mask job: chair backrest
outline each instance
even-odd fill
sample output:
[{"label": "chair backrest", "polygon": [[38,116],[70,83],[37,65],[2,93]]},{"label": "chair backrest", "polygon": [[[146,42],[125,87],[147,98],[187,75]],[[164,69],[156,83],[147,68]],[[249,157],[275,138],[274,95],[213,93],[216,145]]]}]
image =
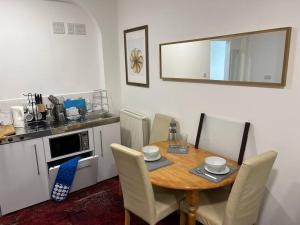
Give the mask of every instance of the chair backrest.
[{"label": "chair backrest", "polygon": [[161,114],[155,114],[155,116],[152,127],[150,137],[149,143],[151,144],[156,142],[169,140],[168,139],[168,135],[170,123],[171,122],[173,118],[169,116]]},{"label": "chair backrest", "polygon": [[277,152],[273,151],[269,151],[243,162],[231,191],[226,208],[223,225],[252,225],[256,223],[256,222],[266,183],[268,178],[274,162],[277,156]]},{"label": "chair backrest", "polygon": [[[242,159],[243,157],[246,145],[249,126],[246,131],[246,136],[245,133],[245,127],[247,127],[246,123],[242,121],[238,121],[207,115],[205,114],[203,121],[202,129],[198,129],[199,143],[198,147],[203,149],[210,150],[226,157],[232,159],[236,161],[240,158],[240,152]],[[242,162],[241,158],[240,165]]]},{"label": "chair backrest", "polygon": [[154,220],[156,215],[155,206],[155,202],[153,190],[149,177],[147,168],[144,161],[143,154],[135,150],[126,147],[119,144],[111,144],[113,154],[117,167],[123,195],[124,203],[124,207],[150,224]]}]

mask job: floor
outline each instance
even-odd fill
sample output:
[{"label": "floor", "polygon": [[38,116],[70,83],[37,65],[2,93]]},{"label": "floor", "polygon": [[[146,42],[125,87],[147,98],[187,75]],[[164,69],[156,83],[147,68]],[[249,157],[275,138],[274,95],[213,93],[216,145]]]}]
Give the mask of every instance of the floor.
[{"label": "floor", "polygon": [[[67,200],[62,203],[57,203],[52,201],[48,201],[4,216],[0,218],[0,225],[124,225],[124,214],[122,197],[118,196],[118,178],[112,178],[112,179],[99,183],[91,187],[70,194]],[[159,225],[172,225],[179,224],[179,217],[178,213],[173,213],[158,224]],[[146,225],[146,223],[133,215],[131,225]]]}]

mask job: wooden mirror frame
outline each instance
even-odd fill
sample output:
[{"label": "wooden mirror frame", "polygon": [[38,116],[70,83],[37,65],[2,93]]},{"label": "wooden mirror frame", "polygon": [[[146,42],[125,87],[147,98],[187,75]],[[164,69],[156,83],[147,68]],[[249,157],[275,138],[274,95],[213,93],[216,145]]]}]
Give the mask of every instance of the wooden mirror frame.
[{"label": "wooden mirror frame", "polygon": [[[292,27],[280,27],[282,28],[277,28],[248,32],[225,35],[209,37],[205,38],[194,39],[181,41],[164,43],[159,44],[159,49],[160,71],[160,79],[166,81],[189,82],[201,83],[222,84],[228,85],[249,86],[257,87],[278,88],[284,88],[286,84],[289,54]],[[230,37],[243,36],[253,34],[272,32],[277,31],[286,31],[285,43],[284,56],[283,62],[281,82],[280,83],[266,82],[245,81],[219,80],[202,79],[182,78],[178,78],[162,77],[162,47],[165,45],[169,45],[171,44],[182,43],[200,41],[207,40],[211,40]]]}]

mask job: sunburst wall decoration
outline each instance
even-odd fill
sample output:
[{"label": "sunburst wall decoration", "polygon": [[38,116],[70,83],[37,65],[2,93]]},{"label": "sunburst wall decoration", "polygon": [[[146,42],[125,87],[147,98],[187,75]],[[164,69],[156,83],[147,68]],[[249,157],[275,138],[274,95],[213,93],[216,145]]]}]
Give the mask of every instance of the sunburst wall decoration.
[{"label": "sunburst wall decoration", "polygon": [[149,87],[149,82],[148,59],[148,26],[146,25],[144,26],[138,27],[130,29],[124,31],[124,39],[125,55],[126,77],[126,81],[127,85],[131,85],[145,87]]},{"label": "sunburst wall decoration", "polygon": [[134,73],[138,74],[140,73],[143,66],[144,60],[144,58],[141,50],[136,48],[134,48],[131,52],[130,60],[131,64],[131,68],[134,72]]}]

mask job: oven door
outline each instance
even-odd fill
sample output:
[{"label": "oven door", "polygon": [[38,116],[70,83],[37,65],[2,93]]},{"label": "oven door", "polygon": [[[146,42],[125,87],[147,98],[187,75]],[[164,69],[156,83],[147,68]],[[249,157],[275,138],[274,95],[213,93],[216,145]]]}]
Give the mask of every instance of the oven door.
[{"label": "oven door", "polygon": [[45,149],[46,161],[49,162],[80,154],[87,152],[94,151],[93,133],[92,129],[83,129],[85,130],[80,130],[72,132],[69,132],[61,134],[49,136],[43,138],[44,144]]},{"label": "oven door", "polygon": [[[93,156],[81,159],[78,163],[77,169],[70,192],[76,191],[89,186],[93,185],[97,183],[98,160],[98,155],[94,155],[96,156]],[[49,188],[50,194],[51,194],[54,183],[60,166],[58,165],[59,166],[51,167],[49,169]]]}]

